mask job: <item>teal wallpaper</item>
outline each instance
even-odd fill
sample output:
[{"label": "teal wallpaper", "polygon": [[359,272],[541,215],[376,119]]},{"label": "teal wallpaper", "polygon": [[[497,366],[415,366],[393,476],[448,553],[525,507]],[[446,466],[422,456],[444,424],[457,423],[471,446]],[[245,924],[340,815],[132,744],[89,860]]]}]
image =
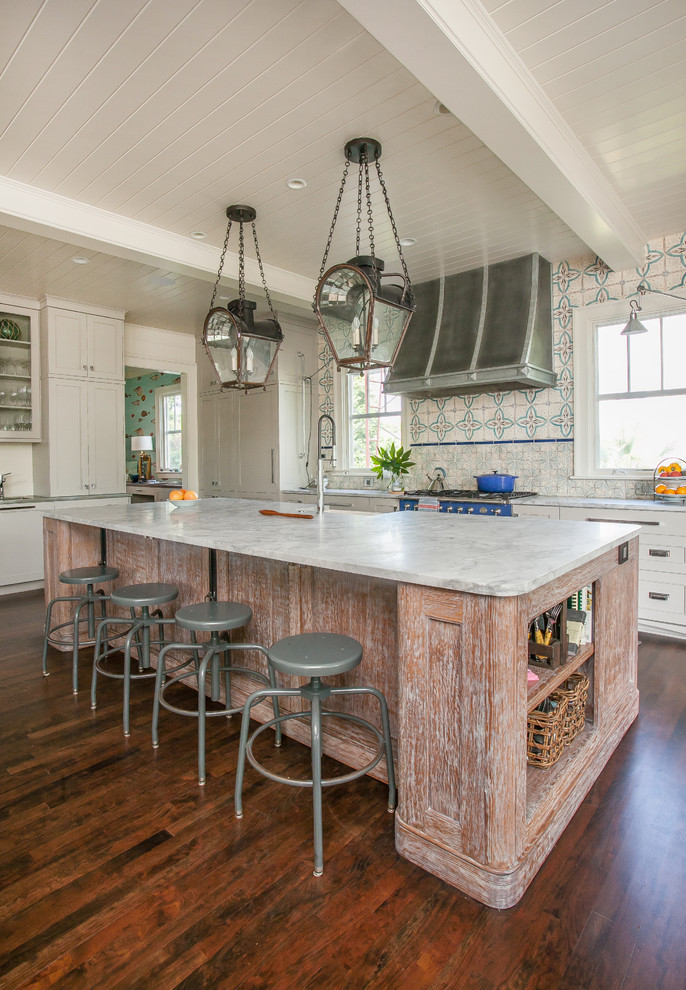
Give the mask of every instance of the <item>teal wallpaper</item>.
[{"label": "teal wallpaper", "polygon": [[[152,372],[143,376],[128,378],[125,383],[125,416],[127,467],[127,473],[136,473],[138,466],[138,457],[131,454],[129,439],[133,436],[149,435],[155,438],[155,389],[177,383],[181,380],[178,375],[156,372]],[[156,450],[152,450],[152,475],[156,470]]]}]

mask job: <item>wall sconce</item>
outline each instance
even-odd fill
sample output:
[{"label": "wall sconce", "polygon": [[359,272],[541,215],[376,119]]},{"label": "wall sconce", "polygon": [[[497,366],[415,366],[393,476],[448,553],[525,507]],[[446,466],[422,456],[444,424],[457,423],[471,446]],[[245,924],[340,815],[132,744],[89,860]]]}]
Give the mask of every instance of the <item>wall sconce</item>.
[{"label": "wall sconce", "polygon": [[[255,227],[256,212],[252,207],[235,205],[227,208],[228,225],[209,311],[204,324],[202,342],[223,389],[247,389],[265,387],[283,337],[271,300],[264,273]],[[245,300],[244,246],[243,225],[251,222],[257,259],[271,318],[257,321],[253,318],[256,304]],[[232,222],[239,222],[239,298],[228,303],[227,307],[213,307],[223,268]]]},{"label": "wall sconce", "polygon": [[[342,367],[362,372],[374,368],[389,368],[393,365],[414,310],[412,288],[379,162],[381,155],[381,144],[372,138],[358,138],[345,144],[346,163],[321,268],[313,306],[339,371]],[[349,262],[331,267],[325,271],[328,255],[351,161],[359,166],[358,181],[356,254]],[[374,230],[369,177],[369,159],[374,162],[393,231],[403,274],[384,274],[385,263],[375,256]],[[365,189],[370,251],[369,255],[360,255],[363,184]]]},{"label": "wall sconce", "polygon": [[131,437],[131,449],[132,453],[139,453],[138,472],[138,481],[150,480],[151,475],[151,457],[148,452],[153,450],[153,440],[151,436],[142,435]]},{"label": "wall sconce", "polygon": [[[628,322],[621,332],[621,335],[628,335],[640,333],[647,333],[648,329],[638,318],[637,313],[642,311],[642,306],[637,301],[632,299],[630,302],[630,314]],[[686,302],[686,298],[678,295],[660,290],[652,289],[642,282],[637,286],[637,290],[642,298],[646,293],[657,294],[681,300]]]}]

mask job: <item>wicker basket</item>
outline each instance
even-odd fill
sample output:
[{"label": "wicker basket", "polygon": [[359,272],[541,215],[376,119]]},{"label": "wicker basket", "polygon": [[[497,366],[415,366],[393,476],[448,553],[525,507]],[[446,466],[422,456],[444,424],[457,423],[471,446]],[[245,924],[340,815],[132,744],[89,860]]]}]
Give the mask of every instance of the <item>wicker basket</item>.
[{"label": "wicker basket", "polygon": [[564,735],[564,727],[568,704],[568,699],[561,691],[555,691],[548,698],[557,703],[557,707],[549,712],[541,711],[540,706],[527,715],[527,762],[537,767],[546,768],[552,766],[559,758],[563,751],[565,742]]},{"label": "wicker basket", "polygon": [[569,745],[576,736],[584,729],[585,721],[586,705],[589,687],[589,679],[584,675],[578,672],[571,675],[564,684],[559,687],[558,692],[567,698],[568,705],[565,717],[563,730],[564,744]]}]

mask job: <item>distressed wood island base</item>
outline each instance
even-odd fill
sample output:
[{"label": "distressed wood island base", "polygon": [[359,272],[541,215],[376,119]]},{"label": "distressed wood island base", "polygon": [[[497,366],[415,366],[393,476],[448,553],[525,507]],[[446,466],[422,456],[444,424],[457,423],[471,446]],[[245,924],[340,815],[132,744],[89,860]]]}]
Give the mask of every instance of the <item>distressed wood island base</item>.
[{"label": "distressed wood island base", "polygon": [[[264,519],[257,509],[278,504],[219,499],[182,513],[163,504],[91,509],[78,515],[63,511],[45,519],[46,600],[59,594],[59,571],[99,560],[103,532],[107,563],[120,568],[119,585],[143,581],[171,581],[180,588],[175,608],[203,599],[215,574],[217,598],[246,602],[255,613],[244,638],[267,646],[283,636],[312,631],[338,632],[358,638],[365,650],[362,666],[338,681],[374,685],[387,695],[397,764],[399,806],[396,815],[396,848],[401,855],[485,904],[505,909],[519,900],[637,714],[637,531],[635,527],[571,522],[419,518],[411,512],[370,518],[333,513],[311,520]],[[527,637],[530,620],[587,584],[594,588],[593,638],[568,665],[555,671],[539,670],[540,682],[527,686]],[[576,668],[587,674],[591,683],[585,728],[549,770],[528,766],[526,760],[526,714]],[[325,735],[324,751],[352,768],[370,759],[370,741],[347,721]],[[379,725],[377,708],[368,698],[347,698],[344,709]],[[234,703],[240,702],[253,687],[236,676]],[[533,546],[548,545],[556,565],[543,564]],[[286,723],[288,732],[307,744],[307,726]],[[618,547],[628,543],[628,560],[620,565]],[[257,720],[271,717],[270,707],[255,710]],[[493,553],[497,544],[501,558],[493,575]],[[248,652],[236,661],[246,666],[255,661]],[[424,550],[427,539],[434,541],[430,556]],[[385,780],[383,761],[374,773]],[[211,774],[211,736],[208,742],[208,768]]]}]

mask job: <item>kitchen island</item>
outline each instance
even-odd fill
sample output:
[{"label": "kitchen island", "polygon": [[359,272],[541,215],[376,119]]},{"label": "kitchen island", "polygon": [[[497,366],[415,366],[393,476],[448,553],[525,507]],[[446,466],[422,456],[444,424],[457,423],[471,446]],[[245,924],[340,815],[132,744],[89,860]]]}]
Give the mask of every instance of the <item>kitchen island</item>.
[{"label": "kitchen island", "polygon": [[[171,581],[181,589],[176,606],[201,600],[207,593],[247,603],[255,612],[245,637],[266,645],[286,635],[312,631],[338,632],[358,638],[364,647],[363,665],[343,680],[374,685],[387,695],[398,765],[399,804],[395,824],[397,849],[403,856],[488,905],[504,909],[518,901],[637,714],[637,526],[474,517],[438,518],[430,513],[359,514],[333,513],[298,519],[259,515],[261,507],[293,512],[294,506],[248,500],[210,499],[184,509],[164,503],[71,511],[61,507],[45,519],[46,599],[58,594],[58,572],[105,558],[120,569],[119,583]],[[526,713],[573,670],[580,669],[591,681],[585,729],[547,771],[526,764]],[[534,687],[527,686],[528,630],[531,620],[585,586],[593,590],[592,638],[565,667],[544,671]],[[369,760],[370,740],[348,722],[327,734],[324,750],[351,767]],[[369,699],[347,699],[348,710],[376,723],[379,717]],[[306,743],[307,727],[298,724],[288,731]],[[237,682],[236,702],[251,689]],[[255,717],[269,718],[266,706]]]}]

